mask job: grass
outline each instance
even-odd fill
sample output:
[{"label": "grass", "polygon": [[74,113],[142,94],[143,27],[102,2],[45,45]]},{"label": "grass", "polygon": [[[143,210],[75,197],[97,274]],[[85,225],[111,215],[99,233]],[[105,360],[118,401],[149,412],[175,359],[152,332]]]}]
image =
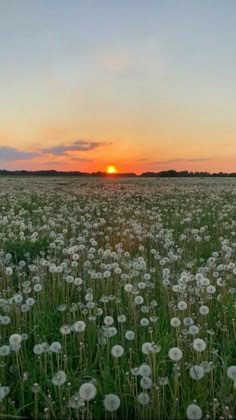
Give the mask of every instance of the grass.
[{"label": "grass", "polygon": [[[1,281],[0,310],[0,418],[71,419],[135,418],[146,419],[185,419],[188,406],[194,402],[202,409],[202,417],[231,419],[235,417],[235,383],[227,376],[227,367],[236,365],[235,340],[236,336],[235,313],[235,193],[236,185],[232,182],[227,187],[227,180],[163,180],[157,184],[154,180],[91,180],[86,183],[77,180],[68,184],[63,180],[23,180],[15,178],[9,187],[5,180],[0,180],[2,207],[0,218],[0,269]],[[74,408],[71,398],[77,395],[83,383],[94,383],[97,396],[80,407]],[[146,390],[142,389],[141,376],[134,373],[144,363],[151,367],[152,386]],[[120,407],[112,413],[104,405],[105,396],[111,393],[120,397]],[[199,381],[192,379],[189,372],[191,367],[206,362],[207,370]],[[177,362],[171,360],[167,353],[173,346],[182,350],[182,359]],[[59,386],[52,384],[52,378],[59,370],[65,372],[66,380]],[[193,349],[193,340],[200,337],[206,344],[206,349],[200,353]],[[117,360],[110,351],[117,343],[123,347],[125,353]],[[13,333],[24,338],[16,349],[8,344]],[[143,343],[151,342],[159,347],[159,351],[142,352]],[[73,324],[77,321],[85,322],[85,330],[80,333],[73,332]],[[187,318],[200,329],[196,336],[190,335]],[[144,391],[150,398],[148,405],[142,405],[137,398]],[[50,345],[58,341],[62,347],[59,353],[52,352]],[[176,329],[169,323],[173,317],[178,317],[182,324]],[[134,341],[128,341],[124,336],[129,329],[135,332]],[[203,305],[209,306],[209,314],[203,317],[198,310]],[[106,315],[113,318],[112,329],[104,324]],[[206,285],[198,285],[196,277],[201,272]],[[44,344],[41,354],[34,354],[36,344]],[[187,302],[187,308],[183,311],[178,308],[179,301]],[[143,303],[135,304],[135,296],[142,296]],[[2,346],[8,346],[9,354],[4,357]],[[3,386],[8,387],[5,397],[1,391]],[[208,289],[208,284],[215,287],[214,294]],[[119,321],[119,315],[126,315],[123,323]],[[126,290],[126,284],[132,285],[131,290]]]}]

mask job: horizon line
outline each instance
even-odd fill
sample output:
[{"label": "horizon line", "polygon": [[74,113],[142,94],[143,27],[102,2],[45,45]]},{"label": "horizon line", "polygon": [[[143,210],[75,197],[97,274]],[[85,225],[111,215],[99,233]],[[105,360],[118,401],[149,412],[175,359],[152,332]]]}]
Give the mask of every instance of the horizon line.
[{"label": "horizon line", "polygon": [[173,169],[164,170],[155,172],[156,171],[146,171],[139,174],[132,172],[126,172],[108,173],[104,171],[83,172],[78,170],[72,170],[70,171],[51,169],[27,170],[23,169],[10,170],[6,169],[0,169],[0,176],[11,175],[39,175],[50,176],[53,174],[57,175],[80,176],[86,176],[114,178],[125,177],[156,177],[160,176],[171,177],[186,177],[197,176],[201,177],[220,176],[218,177],[227,176],[236,176],[236,172],[225,172],[221,171],[219,172],[197,171],[182,170],[178,171]]}]

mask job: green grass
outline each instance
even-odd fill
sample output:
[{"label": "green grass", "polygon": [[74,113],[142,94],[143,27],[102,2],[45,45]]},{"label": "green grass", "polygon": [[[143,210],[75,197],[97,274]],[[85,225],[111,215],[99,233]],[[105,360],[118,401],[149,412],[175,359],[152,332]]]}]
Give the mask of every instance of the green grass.
[{"label": "green grass", "polygon": [[[0,180],[2,190],[0,222],[0,315],[11,318],[7,326],[0,322],[0,346],[7,345],[12,334],[28,334],[17,351],[11,350],[8,356],[0,356],[0,385],[9,387],[9,392],[0,402],[0,418],[73,419],[133,418],[144,419],[186,419],[186,408],[195,401],[202,409],[203,417],[231,419],[235,417],[235,395],[234,382],[226,375],[227,367],[236,365],[235,280],[236,253],[235,240],[235,184],[227,188],[226,180],[162,180],[157,184],[155,180],[114,180],[91,180],[85,183],[78,180],[69,183],[64,179],[37,180],[25,179],[23,186],[19,179],[13,179],[10,191],[6,180]],[[146,391],[150,398],[150,403],[142,407],[137,398],[142,391],[140,383],[141,376],[135,376],[132,369],[140,367],[144,362],[150,366],[153,385]],[[96,397],[77,410],[69,406],[70,398],[79,391],[81,384],[94,382],[97,392]],[[210,362],[210,371],[199,381],[190,378],[189,368],[204,361]],[[105,395],[110,393],[118,395],[121,402],[119,409],[111,415],[103,405]],[[60,342],[63,350],[58,354],[45,351],[38,356],[33,350],[36,344],[46,343],[50,346],[55,341]],[[78,320],[85,322],[86,328],[82,333],[71,332],[66,336],[59,329],[65,325],[71,326]],[[211,295],[206,286],[198,288],[195,277],[201,270],[217,291]],[[109,338],[104,336],[104,317],[112,315],[117,333]],[[189,334],[184,323],[185,317],[191,317],[200,330],[196,337]],[[171,347],[180,347],[183,357],[176,365],[167,354]],[[159,352],[146,354],[141,351],[144,342],[152,342],[161,348]],[[66,373],[66,381],[60,386],[53,385],[52,378],[59,369]],[[201,354],[192,348],[194,338],[204,339],[207,349]],[[117,361],[110,351],[116,343],[124,347],[124,353]],[[181,327],[174,329],[169,322],[174,317],[181,319]],[[205,318],[198,312],[201,305],[209,306],[209,313]],[[129,342],[124,336],[127,330],[135,331],[135,339]],[[25,313],[22,309],[29,298],[35,300]],[[177,305],[182,300],[187,302],[187,309],[181,312]],[[164,268],[169,268],[168,284],[163,283]],[[67,277],[82,278],[82,283],[79,287]],[[135,295],[143,296],[144,302],[140,305],[134,303]],[[133,285],[133,293],[125,291],[126,282]],[[142,318],[148,318],[150,324],[145,327],[140,324]],[[117,322],[120,314],[127,316],[124,323]],[[22,303],[14,302],[16,294],[22,296]],[[111,274],[109,278],[99,278],[108,270]],[[34,289],[38,282],[42,287],[41,292]],[[218,276],[224,283],[223,287],[217,282]],[[161,385],[162,377],[167,379],[166,385]],[[103,253],[108,249],[112,252],[107,256]],[[183,287],[176,291],[176,285]],[[9,274],[9,266],[14,273]],[[115,271],[118,266],[122,272]]]}]

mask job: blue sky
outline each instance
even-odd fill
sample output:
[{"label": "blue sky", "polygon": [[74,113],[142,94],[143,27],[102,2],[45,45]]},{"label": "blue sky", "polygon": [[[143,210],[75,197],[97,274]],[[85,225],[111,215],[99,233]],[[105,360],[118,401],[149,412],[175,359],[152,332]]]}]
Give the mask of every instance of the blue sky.
[{"label": "blue sky", "polygon": [[[186,167],[186,158],[191,167],[232,170],[236,156],[236,117],[236,52],[235,48],[236,30],[235,23],[236,1],[142,1],[138,0],[114,1],[90,1],[10,0],[1,4],[0,25],[1,45],[0,96],[0,147],[9,147],[36,157],[24,161],[1,159],[5,167],[43,167],[52,162],[64,168],[102,169],[104,164],[115,162],[122,170],[131,167],[139,170],[159,169],[157,162],[172,162],[178,168]],[[74,158],[83,160],[79,163],[71,162],[68,156],[39,155],[40,149],[71,146]],[[77,156],[73,146],[76,141],[98,142],[97,150],[78,151]]]}]

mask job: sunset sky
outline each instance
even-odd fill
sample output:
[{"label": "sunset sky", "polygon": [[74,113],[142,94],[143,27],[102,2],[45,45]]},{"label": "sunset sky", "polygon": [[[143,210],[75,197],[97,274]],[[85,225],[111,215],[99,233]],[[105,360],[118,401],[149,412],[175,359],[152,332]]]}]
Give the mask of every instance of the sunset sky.
[{"label": "sunset sky", "polygon": [[222,171],[228,172],[236,171],[236,0],[203,0],[195,1],[185,0],[67,0],[2,0],[0,4],[0,169],[47,169],[91,171],[105,170],[107,164],[115,165],[120,172],[160,171],[164,169]]}]

